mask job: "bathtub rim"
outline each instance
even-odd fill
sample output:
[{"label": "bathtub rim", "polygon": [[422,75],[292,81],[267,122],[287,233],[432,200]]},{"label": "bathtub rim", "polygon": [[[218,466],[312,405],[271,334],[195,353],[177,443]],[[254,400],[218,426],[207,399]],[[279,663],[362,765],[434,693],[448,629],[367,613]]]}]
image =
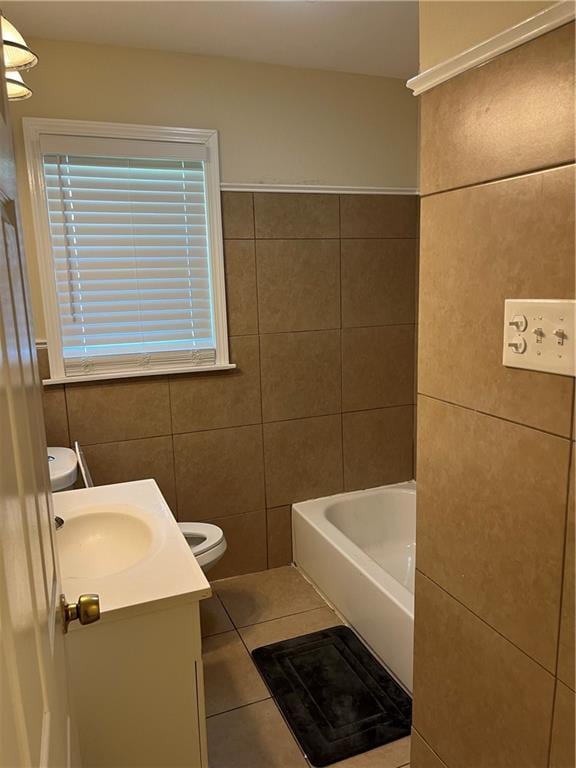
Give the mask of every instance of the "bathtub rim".
[{"label": "bathtub rim", "polygon": [[[406,587],[398,581],[382,566],[375,561],[326,517],[327,506],[337,500],[354,500],[355,498],[385,494],[393,490],[404,490],[416,496],[417,485],[415,479],[398,483],[351,491],[294,503],[291,508],[291,524],[294,529],[294,515],[297,515],[307,522],[321,537],[336,548],[339,554],[356,567],[360,568],[377,589],[384,591],[389,599],[401,610],[414,620],[414,594]],[[298,565],[297,554],[295,549],[295,561]]]}]

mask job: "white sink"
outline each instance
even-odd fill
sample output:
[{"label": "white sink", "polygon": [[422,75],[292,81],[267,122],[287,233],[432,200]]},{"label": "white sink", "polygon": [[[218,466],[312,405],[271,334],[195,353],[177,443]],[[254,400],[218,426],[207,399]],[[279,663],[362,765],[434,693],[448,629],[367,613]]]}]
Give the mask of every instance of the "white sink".
[{"label": "white sink", "polygon": [[128,504],[109,504],[111,505],[90,506],[76,510],[76,515],[67,521],[57,534],[58,547],[62,569],[68,576],[98,577],[115,574],[133,566],[148,556],[154,545],[154,530],[139,508]]},{"label": "white sink", "polygon": [[179,529],[176,521],[154,480],[144,480],[61,492],[53,496],[54,514],[64,520],[64,524],[54,532],[58,552],[64,591],[70,600],[83,593],[99,593],[102,617],[139,606],[169,600],[195,601],[211,595],[210,587],[201,569]]}]

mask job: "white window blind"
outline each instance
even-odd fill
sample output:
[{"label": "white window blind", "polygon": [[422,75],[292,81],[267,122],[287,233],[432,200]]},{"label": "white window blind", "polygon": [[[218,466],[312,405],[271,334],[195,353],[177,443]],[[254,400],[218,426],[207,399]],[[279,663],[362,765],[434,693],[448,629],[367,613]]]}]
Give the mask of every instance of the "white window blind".
[{"label": "white window blind", "polygon": [[53,152],[43,154],[43,167],[64,367],[67,376],[128,370],[212,365],[216,359],[216,347],[205,170],[203,160],[154,157],[151,150],[146,157],[99,156]]}]

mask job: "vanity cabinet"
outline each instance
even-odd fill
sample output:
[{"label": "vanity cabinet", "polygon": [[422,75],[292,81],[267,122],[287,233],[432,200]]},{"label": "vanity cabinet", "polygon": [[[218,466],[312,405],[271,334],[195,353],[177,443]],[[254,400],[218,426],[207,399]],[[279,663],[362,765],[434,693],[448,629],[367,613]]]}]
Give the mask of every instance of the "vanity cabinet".
[{"label": "vanity cabinet", "polygon": [[199,602],[211,595],[211,589],[154,480],[147,480],[61,492],[54,495],[54,511],[65,522],[56,532],[64,593],[68,602],[83,594],[99,594],[101,619],[84,627],[73,620],[65,638],[73,727],[78,736],[82,768],[208,768]]},{"label": "vanity cabinet", "polygon": [[161,606],[107,619],[105,613],[100,622],[89,627],[71,627],[67,640],[71,702],[79,739],[83,768],[208,768],[205,722],[204,695],[199,602],[193,601],[170,607]]}]

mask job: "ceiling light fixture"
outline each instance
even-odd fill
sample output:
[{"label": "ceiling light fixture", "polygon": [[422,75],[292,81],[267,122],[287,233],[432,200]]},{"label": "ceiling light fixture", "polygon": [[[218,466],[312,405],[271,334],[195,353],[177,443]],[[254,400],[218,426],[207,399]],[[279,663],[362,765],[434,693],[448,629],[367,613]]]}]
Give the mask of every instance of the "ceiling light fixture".
[{"label": "ceiling light fixture", "polygon": [[20,73],[16,71],[5,71],[5,77],[7,88],[7,95],[9,100],[23,100],[28,98],[32,95],[32,91],[24,82]]},{"label": "ceiling light fixture", "polygon": [[28,69],[35,66],[38,62],[38,57],[30,50],[21,34],[18,31],[6,18],[2,17],[1,24],[4,53],[4,65],[6,70],[19,70]]}]

